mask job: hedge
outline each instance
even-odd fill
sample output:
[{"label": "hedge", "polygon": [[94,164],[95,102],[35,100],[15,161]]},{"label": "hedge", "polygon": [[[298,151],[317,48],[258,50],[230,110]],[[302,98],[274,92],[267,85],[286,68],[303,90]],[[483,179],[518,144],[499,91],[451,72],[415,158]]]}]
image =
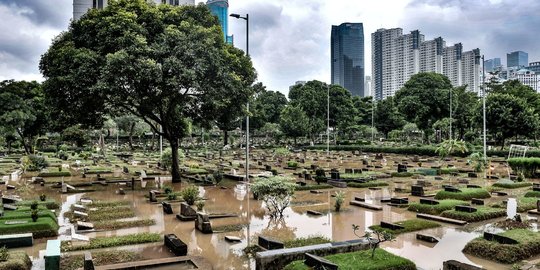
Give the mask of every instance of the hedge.
[{"label": "hedge", "polygon": [[84,250],[104,248],[132,245],[147,243],[158,242],[162,241],[161,235],[157,233],[140,233],[136,234],[133,234],[121,236],[104,237],[94,238],[90,240],[91,241],[84,245],[71,245],[71,241],[62,241],[61,246],[61,250],[64,252]]},{"label": "hedge", "polygon": [[0,270],[30,270],[32,266],[32,263],[29,257],[26,252],[11,252],[10,251],[8,260],[3,262],[0,262]]},{"label": "hedge", "polygon": [[441,216],[448,218],[466,221],[469,222],[477,222],[491,219],[506,216],[506,209],[495,208],[487,207],[477,207],[477,212],[472,212],[472,213],[453,210],[449,210],[442,212]]},{"label": "hedge", "polygon": [[491,197],[488,191],[485,190],[480,188],[463,188],[462,187],[461,192],[455,192],[443,191],[445,190],[440,191],[436,194],[435,199],[439,200],[448,199],[452,199],[459,200],[468,201],[474,198],[481,199],[489,198]]},{"label": "hedge", "polygon": [[536,172],[540,167],[540,158],[534,157],[530,157],[526,158],[512,158],[508,159],[508,163],[512,169],[515,173],[522,173],[526,177],[534,177],[536,173]]},{"label": "hedge", "polygon": [[67,177],[71,176],[71,173],[68,171],[58,171],[54,172],[42,172],[38,174],[38,177]]},{"label": "hedge", "polygon": [[439,215],[443,212],[449,210],[451,210],[455,208],[455,206],[462,205],[470,205],[468,202],[460,200],[456,200],[448,199],[447,200],[443,200],[439,201],[439,204],[435,205],[424,204],[418,203],[413,203],[409,205],[408,210],[414,212],[433,215]]}]

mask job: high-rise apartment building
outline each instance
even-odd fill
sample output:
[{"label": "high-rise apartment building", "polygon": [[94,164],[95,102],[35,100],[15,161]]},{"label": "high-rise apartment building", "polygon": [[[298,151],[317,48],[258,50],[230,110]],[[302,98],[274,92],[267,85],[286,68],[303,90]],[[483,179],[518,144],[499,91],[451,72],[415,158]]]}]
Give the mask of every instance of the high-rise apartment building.
[{"label": "high-rise apartment building", "polygon": [[521,51],[516,51],[507,54],[507,66],[508,68],[517,67],[524,67],[528,66],[528,53]]},{"label": "high-rise apartment building", "polygon": [[[73,20],[78,20],[82,16],[90,9],[94,8],[95,9],[104,9],[107,5],[107,0],[73,0]],[[196,0],[148,0],[149,2],[153,2],[157,4],[164,4],[177,5],[175,6],[182,5],[194,5]]]},{"label": "high-rise apartment building", "polygon": [[508,80],[517,80],[521,82],[521,83],[530,87],[536,92],[540,92],[540,74],[537,73],[533,71],[526,69],[522,68],[524,69],[514,70],[509,70],[508,73]]},{"label": "high-rise apartment building", "polygon": [[373,96],[372,85],[372,80],[371,76],[365,76],[364,89],[364,96]]},{"label": "high-rise apartment building", "polygon": [[375,98],[380,100],[393,95],[414,75],[420,72],[433,72],[446,75],[454,86],[467,85],[468,91],[479,92],[481,74],[480,53],[478,49],[464,53],[461,43],[448,47],[442,37],[426,41],[424,35],[417,30],[403,35],[401,27],[393,29],[380,29],[372,34],[372,66],[373,86]]},{"label": "high-rise apartment building", "polygon": [[228,0],[208,0],[206,4],[214,15],[217,16],[221,24],[222,30],[224,34],[224,38],[227,43],[232,44],[233,44],[233,36],[229,36],[228,33],[228,20],[229,16],[228,11],[229,3],[228,5]]},{"label": "high-rise apartment building", "polygon": [[365,66],[364,65],[364,36],[362,23],[344,23],[338,26],[332,26],[331,39],[331,83],[342,86],[348,90],[355,96],[365,96],[364,87]]},{"label": "high-rise apartment building", "polygon": [[496,70],[502,67],[501,60],[500,58],[492,58],[494,59],[489,59],[484,61],[484,67],[486,72],[491,72]]}]

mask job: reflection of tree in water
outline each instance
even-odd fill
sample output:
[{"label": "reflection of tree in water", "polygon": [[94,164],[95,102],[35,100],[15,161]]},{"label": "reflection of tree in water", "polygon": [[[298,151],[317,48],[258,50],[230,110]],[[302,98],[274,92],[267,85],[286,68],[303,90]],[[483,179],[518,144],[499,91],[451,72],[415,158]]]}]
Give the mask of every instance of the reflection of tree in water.
[{"label": "reflection of tree in water", "polygon": [[252,239],[256,239],[260,235],[272,238],[283,241],[292,240],[296,238],[295,232],[297,228],[288,227],[286,223],[285,218],[271,218],[268,220],[268,224],[266,228],[261,230],[259,233],[254,234]]}]

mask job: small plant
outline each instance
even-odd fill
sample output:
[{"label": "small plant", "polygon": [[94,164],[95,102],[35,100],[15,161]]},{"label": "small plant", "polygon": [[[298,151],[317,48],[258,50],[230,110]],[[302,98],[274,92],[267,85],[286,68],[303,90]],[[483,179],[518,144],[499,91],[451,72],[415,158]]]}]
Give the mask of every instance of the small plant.
[{"label": "small plant", "polygon": [[30,206],[31,209],[33,210],[37,210],[38,206],[38,202],[37,201],[33,201]]},{"label": "small plant", "polygon": [[257,197],[262,199],[265,203],[271,217],[274,218],[282,218],[284,210],[290,205],[295,189],[296,185],[289,178],[283,177],[272,177],[265,179],[261,179],[254,182],[251,188],[254,194],[257,194]]},{"label": "small plant", "polygon": [[216,185],[219,185],[220,183],[223,179],[223,173],[220,171],[216,171],[213,173],[213,177]]},{"label": "small plant", "polygon": [[167,193],[167,196],[168,200],[172,201],[173,200],[177,200],[178,195],[175,193],[173,192],[169,192],[171,193]]},{"label": "small plant", "polygon": [[339,212],[344,201],[345,197],[345,192],[341,191],[336,191],[335,194],[335,205],[334,203],[335,211],[338,212]]},{"label": "small plant", "polygon": [[41,194],[39,197],[40,201],[44,202],[45,201],[46,201],[47,196],[45,194]]},{"label": "small plant", "polygon": [[480,172],[484,171],[488,164],[487,165],[487,160],[484,156],[483,154],[477,152],[473,153],[469,156],[468,163],[474,164],[473,165],[475,172]]},{"label": "small plant", "polygon": [[205,201],[203,200],[198,200],[196,203],[197,212],[198,211],[202,211],[205,205]]},{"label": "small plant", "polygon": [[31,212],[31,217],[33,222],[36,222],[38,219],[38,211],[37,209],[33,209]]},{"label": "small plant", "polygon": [[4,246],[0,248],[0,262],[6,261],[10,258],[9,257],[8,249]]},{"label": "small plant", "polygon": [[298,167],[298,163],[294,161],[288,161],[287,164],[288,167],[291,168],[296,168]]},{"label": "small plant", "polygon": [[188,186],[181,191],[181,195],[185,202],[192,206],[199,197],[199,191],[197,187],[195,186]]},{"label": "small plant", "polygon": [[[384,231],[376,231],[372,233],[370,232],[365,232],[365,236],[359,236],[357,233],[358,229],[359,231],[359,226],[354,224],[352,225],[353,231],[353,232],[356,236],[360,238],[364,238],[369,241],[370,245],[370,247],[372,250],[371,258],[374,258],[376,249],[379,245],[381,243],[394,240],[395,236],[391,233]],[[374,238],[371,236],[375,236]]]},{"label": "small plant", "polygon": [[165,186],[164,189],[165,194],[169,194],[173,193],[173,188],[169,186]]}]

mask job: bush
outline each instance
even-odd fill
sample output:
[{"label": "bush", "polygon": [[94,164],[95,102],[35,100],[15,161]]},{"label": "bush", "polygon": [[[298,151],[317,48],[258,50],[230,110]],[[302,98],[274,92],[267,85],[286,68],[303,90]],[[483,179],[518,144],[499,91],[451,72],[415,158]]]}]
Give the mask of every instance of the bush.
[{"label": "bush", "polygon": [[379,187],[386,186],[390,185],[386,182],[378,181],[371,181],[369,182],[361,183],[351,182],[347,183],[348,188],[349,187],[356,188],[360,188]]},{"label": "bush", "polygon": [[30,209],[35,210],[37,210],[38,206],[38,202],[36,201],[32,201],[31,206],[30,204]]},{"label": "bush", "polygon": [[113,247],[133,245],[147,243],[157,242],[161,241],[161,236],[157,233],[139,233],[135,234],[120,236],[104,237],[94,238],[90,240],[91,241],[84,245],[71,245],[71,241],[62,241],[61,248],[63,252],[75,251],[84,250]]},{"label": "bush", "polygon": [[298,163],[294,161],[288,161],[287,164],[288,167],[291,168],[296,168],[298,167]]},{"label": "bush", "polygon": [[205,201],[204,200],[200,200],[196,202],[196,205],[197,211],[202,211],[205,205]]},{"label": "bush", "polygon": [[495,183],[491,186],[496,187],[498,187],[508,189],[513,189],[527,187],[532,186],[532,183],[528,182],[517,182],[501,183],[497,182],[499,183]]},{"label": "bush", "polygon": [[398,234],[416,231],[432,228],[440,227],[441,225],[439,223],[427,220],[419,219],[410,219],[412,220],[407,220],[393,223],[404,227],[404,229],[396,230],[392,230],[385,228],[383,228],[379,225],[374,225],[369,227],[371,230],[381,232],[387,232],[393,234]]},{"label": "bush", "polygon": [[484,189],[478,188],[462,188],[460,192],[439,191],[434,198],[438,200],[451,199],[466,201],[469,201],[474,198],[481,199],[489,198],[491,197],[488,191]]},{"label": "bush", "polygon": [[71,173],[68,171],[59,171],[55,172],[42,172],[37,175],[40,177],[67,177],[71,176]]},{"label": "bush", "polygon": [[465,201],[448,199],[446,200],[441,200],[438,205],[432,205],[416,203],[413,203],[409,205],[408,210],[414,212],[433,215],[439,215],[443,212],[445,211],[454,209],[456,205],[469,205],[469,203]]},{"label": "bush", "polygon": [[0,262],[0,270],[30,270],[32,266],[32,263],[29,257],[26,253],[27,252],[11,252],[7,261]]},{"label": "bush", "polygon": [[296,184],[290,181],[291,179],[283,177],[273,177],[265,179],[260,179],[255,181],[251,188],[253,193],[263,200],[272,217],[283,217],[283,211],[289,206],[296,187]]},{"label": "bush", "polygon": [[525,193],[524,197],[533,198],[540,198],[540,192],[538,191],[528,191],[530,192]]},{"label": "bush", "polygon": [[181,190],[180,194],[184,201],[190,205],[194,205],[196,200],[199,198],[199,191],[198,187],[194,186],[189,186]]},{"label": "bush", "polygon": [[392,175],[390,176],[395,177],[412,177],[414,174],[411,172],[394,172],[390,174]]},{"label": "bush", "polygon": [[339,212],[343,203],[345,199],[345,193],[342,191],[336,191],[335,194],[335,205],[334,203],[335,211],[338,212]]},{"label": "bush", "polygon": [[295,191],[305,191],[310,190],[325,189],[329,189],[334,188],[334,186],[327,184],[319,184],[315,185],[310,185],[300,186],[296,186]]},{"label": "bush", "polygon": [[41,202],[45,202],[46,200],[46,195],[45,194],[41,194],[39,197]]},{"label": "bush", "polygon": [[506,209],[502,209],[487,207],[477,207],[477,212],[470,213],[468,212],[462,212],[454,210],[449,210],[442,213],[441,216],[448,218],[466,221],[469,222],[477,222],[491,219],[506,216]]},{"label": "bush", "polygon": [[22,158],[22,163],[24,167],[25,167],[27,171],[38,171],[45,168],[49,166],[49,163],[44,156],[33,155],[29,155],[27,156]]},{"label": "bush", "polygon": [[295,240],[285,241],[283,243],[285,247],[286,248],[291,248],[307,246],[321,244],[329,243],[332,241],[328,238],[323,236],[307,236],[309,237],[304,237],[293,239]]},{"label": "bush", "polygon": [[540,167],[540,158],[511,158],[507,161],[514,172],[514,173],[518,174],[522,173],[525,177],[534,177],[536,173],[536,172]]},{"label": "bush", "polygon": [[7,261],[9,259],[9,255],[8,250],[5,246],[1,247],[0,248],[0,262]]}]

